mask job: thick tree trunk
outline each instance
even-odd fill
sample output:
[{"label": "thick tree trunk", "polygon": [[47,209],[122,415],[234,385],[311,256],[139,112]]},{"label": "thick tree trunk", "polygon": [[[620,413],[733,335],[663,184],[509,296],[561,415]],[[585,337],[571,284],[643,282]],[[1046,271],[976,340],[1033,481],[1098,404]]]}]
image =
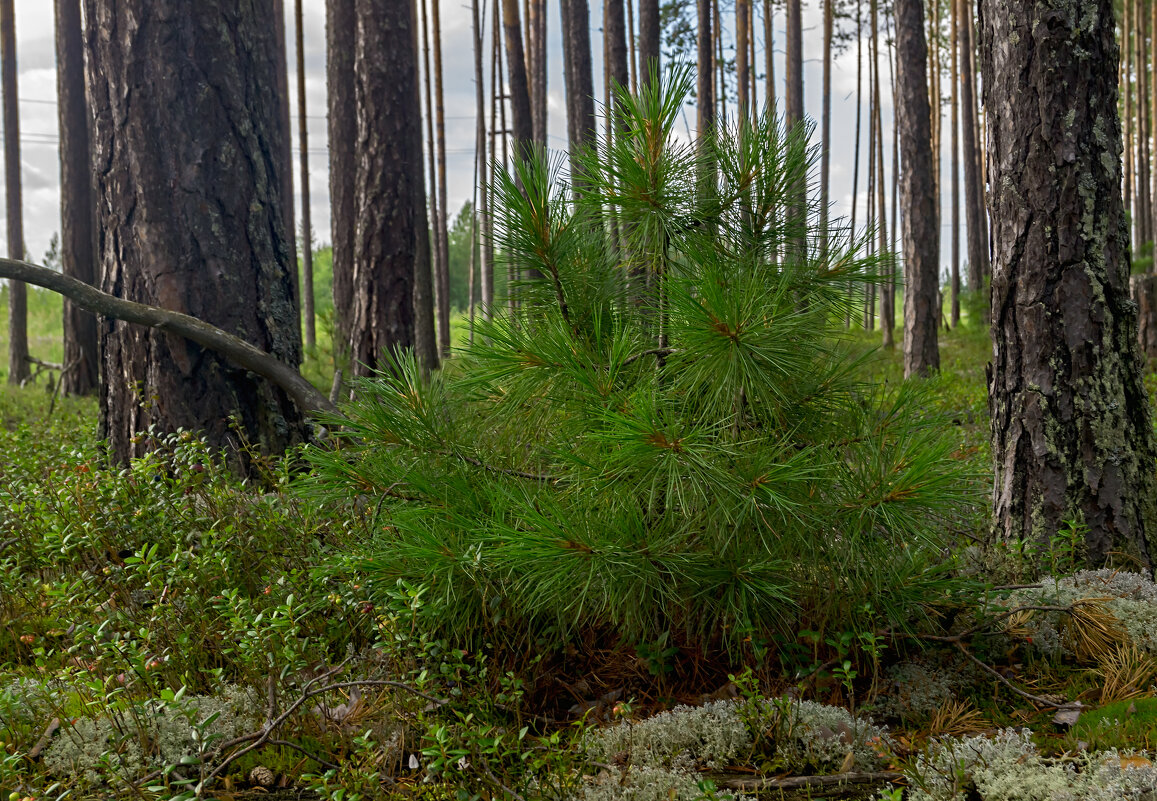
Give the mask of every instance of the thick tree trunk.
[{"label": "thick tree trunk", "polygon": [[[0,0],[0,83],[3,95],[3,110],[8,253],[11,259],[24,259],[19,111],[18,102],[14,0]],[[8,290],[9,334],[9,359],[8,382],[17,386],[29,376],[27,326],[27,287],[22,283],[10,280]]]},{"label": "thick tree trunk", "polygon": [[642,77],[641,84],[653,85],[658,83],[662,75],[661,54],[661,41],[659,0],[639,0],[639,60]]},{"label": "thick tree trunk", "polygon": [[388,358],[412,347],[428,368],[437,366],[438,354],[433,332],[430,249],[424,185],[418,71],[416,6],[412,0],[356,0],[358,15],[355,56],[358,159],[356,168],[354,273],[355,301],[352,331],[352,355],[355,374],[365,375],[388,366]]},{"label": "thick tree trunk", "polygon": [[355,183],[357,120],[355,101],[354,52],[356,33],[356,18],[354,0],[326,0],[327,14],[327,69],[329,158],[334,316],[334,346],[342,360],[348,355],[350,330],[353,305],[353,247],[355,227]]},{"label": "thick tree trunk", "polygon": [[[88,104],[85,90],[83,29],[79,0],[55,0],[58,112],[60,139],[61,185],[61,264],[63,273],[93,285],[97,284],[93,196]],[[61,377],[61,389],[66,394],[85,395],[97,392],[99,368],[97,321],[96,317],[65,300],[63,314],[64,350],[63,364],[67,367]]]},{"label": "thick tree trunk", "polygon": [[984,206],[984,196],[979,166],[980,160],[975,133],[977,126],[976,114],[975,83],[971,61],[973,21],[968,0],[954,0],[959,3],[960,47],[960,88],[963,111],[964,145],[964,188],[966,215],[969,289],[975,293],[983,289],[983,277],[988,273],[987,224]]},{"label": "thick tree trunk", "polygon": [[[191,315],[232,333],[290,366],[300,362],[301,342],[292,290],[291,231],[286,229],[282,177],[288,132],[274,87],[284,52],[283,31],[262,21],[274,18],[273,0],[259,0],[244,12],[221,0],[159,0],[129,9],[114,0],[86,0],[95,171],[99,196],[102,285],[107,293]],[[118,461],[142,453],[147,445],[138,434],[154,426],[162,433],[184,428],[203,432],[213,446],[228,448],[237,466],[244,466],[247,442],[268,453],[279,453],[305,436],[302,415],[284,392],[183,338],[107,320],[102,325],[100,432]]]},{"label": "thick tree trunk", "polygon": [[1045,545],[1069,520],[1085,524],[1087,562],[1151,565],[1157,550],[1157,483],[1152,423],[1138,356],[1136,309],[1129,296],[1129,243],[1121,197],[1117,72],[1118,54],[1111,0],[1094,0],[1064,10],[1045,0],[1018,0],[1012,5],[982,0],[982,64],[990,144],[994,257],[992,280],[993,357],[989,386],[995,480],[993,498],[995,531],[1003,538],[1027,538]]},{"label": "thick tree trunk", "polygon": [[928,93],[922,4],[920,0],[895,0],[897,42],[897,118],[902,164],[900,187],[905,281],[904,304],[904,336],[903,340],[905,376],[926,375],[939,368],[938,340],[939,302],[939,235],[935,198],[934,165],[931,138],[931,122]]},{"label": "thick tree trunk", "polygon": [[304,324],[304,341],[307,348],[316,346],[316,336],[312,257],[313,239],[310,204],[311,200],[309,171],[308,138],[303,17],[303,0],[295,0],[295,43],[297,70],[297,89],[300,160],[300,181],[302,197],[301,207],[302,217],[302,278],[301,291],[302,313]]}]

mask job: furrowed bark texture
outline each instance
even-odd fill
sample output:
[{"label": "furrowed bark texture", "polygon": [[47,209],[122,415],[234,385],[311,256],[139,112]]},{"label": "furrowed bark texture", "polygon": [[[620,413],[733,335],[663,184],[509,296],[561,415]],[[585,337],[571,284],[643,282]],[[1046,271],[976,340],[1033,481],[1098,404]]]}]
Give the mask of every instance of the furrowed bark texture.
[{"label": "furrowed bark texture", "polygon": [[353,301],[353,245],[355,225],[354,201],[356,118],[354,70],[354,53],[356,26],[354,0],[326,0],[327,72],[329,155],[329,180],[331,204],[332,267],[333,279],[332,287],[335,313],[334,330],[335,345],[343,352],[348,350]]},{"label": "furrowed bark texture", "polygon": [[1080,0],[1063,4],[1042,0],[982,1],[982,66],[991,170],[994,257],[992,277],[993,358],[989,386],[994,466],[994,525],[1002,538],[1026,537],[1045,542],[1068,521],[1080,519],[1087,525],[1087,562],[1096,565],[1111,559],[1149,566],[1157,544],[1155,452],[1149,409],[1138,358],[1136,308],[1129,298],[1129,242],[1121,195],[1121,144],[1117,87],[1118,53],[1111,0]]},{"label": "furrowed bark texture", "polygon": [[[92,285],[97,284],[94,217],[88,112],[85,90],[83,33],[79,0],[56,0],[56,41],[61,180],[61,265],[64,273]],[[84,395],[96,392],[98,384],[98,338],[96,317],[65,300],[63,311],[64,353],[63,364],[69,368],[61,375],[62,391],[68,394]]]},{"label": "furrowed bark texture", "polygon": [[[419,322],[417,308],[429,306],[429,329],[433,329],[433,305],[420,296],[430,288],[431,267],[424,181],[418,73],[416,6],[396,0],[359,0],[355,60],[357,124],[356,222],[354,268],[355,301],[351,341],[354,374],[365,375],[386,366],[382,356],[415,347]],[[419,354],[429,366],[437,366],[436,344],[430,352]]]},{"label": "furrowed bark texture", "polygon": [[[286,230],[282,186],[288,132],[275,91],[283,31],[268,24],[274,16],[273,0],[243,2],[163,0],[140,4],[109,0],[88,0],[91,98],[95,112],[94,167],[99,197],[102,288],[110,294],[191,315],[236,335],[291,366],[300,362],[301,344],[293,293],[291,258],[292,230]],[[180,427],[202,431],[212,445],[229,449],[244,464],[241,436],[266,453],[280,452],[306,435],[302,415],[285,393],[196,344],[161,331],[143,330],[111,319],[102,323],[100,435],[108,438],[112,454],[121,461],[142,453],[146,445],[136,435],[154,425],[166,432]]]},{"label": "furrowed bark texture", "polygon": [[936,189],[926,65],[927,48],[924,33],[922,0],[896,0],[894,7],[897,36],[897,125],[900,154],[904,168],[900,172],[900,187],[905,285],[904,297],[903,342],[905,376],[926,375],[939,368],[938,334],[939,286],[939,216],[936,212]]}]

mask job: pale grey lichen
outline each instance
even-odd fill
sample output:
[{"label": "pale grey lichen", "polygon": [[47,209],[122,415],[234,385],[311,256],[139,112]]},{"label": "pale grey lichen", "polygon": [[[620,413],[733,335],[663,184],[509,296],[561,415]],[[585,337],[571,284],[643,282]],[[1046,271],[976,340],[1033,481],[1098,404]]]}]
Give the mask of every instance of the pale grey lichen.
[{"label": "pale grey lichen", "polygon": [[697,707],[681,706],[638,722],[624,722],[595,732],[586,740],[587,751],[598,761],[605,762],[626,759],[633,765],[643,766],[717,769],[729,763],[751,748],[751,735],[734,701],[717,701]]},{"label": "pale grey lichen", "polygon": [[[576,795],[573,801],[701,801],[704,797],[699,778],[694,772],[686,769],[676,769],[653,766],[632,767],[623,774],[606,770]],[[737,801],[749,801],[745,796],[730,794],[717,794],[716,798]]]},{"label": "pale grey lichen", "polygon": [[1077,759],[1046,759],[1036,749],[1029,732],[1007,729],[992,737],[942,738],[931,742],[928,748],[905,773],[910,786],[907,801],[962,801],[968,797],[985,801],[1111,801],[1153,799],[1157,793],[1157,771],[1144,760],[1138,760],[1138,767],[1125,767],[1128,755],[1114,750],[1083,755]]},{"label": "pale grey lichen", "polygon": [[254,726],[254,700],[245,689],[229,685],[214,695],[184,697],[179,703],[147,702],[115,717],[80,718],[65,726],[44,755],[44,764],[57,777],[72,777],[93,786],[108,782],[111,773],[133,780],[150,770],[180,763],[184,759],[198,756],[202,747],[240,735]]}]

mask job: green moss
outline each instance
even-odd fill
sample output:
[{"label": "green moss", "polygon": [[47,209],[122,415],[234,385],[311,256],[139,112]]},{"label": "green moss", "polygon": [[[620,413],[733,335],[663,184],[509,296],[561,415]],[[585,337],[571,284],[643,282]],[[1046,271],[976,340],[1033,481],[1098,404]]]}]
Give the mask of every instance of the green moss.
[{"label": "green moss", "polygon": [[1083,714],[1071,733],[1073,740],[1087,743],[1088,749],[1099,750],[1112,748],[1127,749],[1150,749],[1157,745],[1157,698],[1136,698],[1111,703],[1099,709]]}]

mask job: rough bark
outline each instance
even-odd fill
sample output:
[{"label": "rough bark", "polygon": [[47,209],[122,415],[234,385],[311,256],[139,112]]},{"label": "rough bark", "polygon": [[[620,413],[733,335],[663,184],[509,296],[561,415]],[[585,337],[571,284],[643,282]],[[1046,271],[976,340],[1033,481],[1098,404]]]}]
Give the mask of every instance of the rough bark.
[{"label": "rough bark", "polygon": [[979,165],[980,158],[975,132],[977,128],[975,86],[971,57],[973,21],[968,0],[956,0],[959,4],[959,23],[960,89],[963,114],[964,142],[963,154],[964,162],[964,189],[966,216],[969,289],[975,293],[983,288],[983,279],[988,270],[987,225]]},{"label": "rough bark", "polygon": [[[243,10],[223,0],[159,0],[129,9],[115,0],[86,0],[95,173],[99,198],[102,288],[110,294],[186,314],[230,332],[290,366],[300,362],[301,342],[293,296],[292,230],[286,230],[282,177],[289,134],[274,87],[284,51],[283,31],[264,22],[274,17],[273,0],[256,0]],[[201,431],[213,446],[228,449],[238,468],[246,464],[245,441],[267,453],[278,453],[305,437],[303,418],[286,393],[196,344],[158,329],[146,331],[107,319],[102,323],[100,434],[118,461],[143,453],[147,442],[137,435],[154,425],[161,433],[183,428]]]},{"label": "rough bark", "polygon": [[357,114],[357,162],[355,188],[354,286],[355,300],[351,339],[354,374],[365,375],[388,366],[388,359],[412,347],[429,367],[437,366],[437,349],[433,334],[433,307],[430,294],[431,268],[424,182],[418,69],[416,8],[413,0],[356,0],[358,19],[355,50],[355,91]]},{"label": "rough bark", "polygon": [[659,0],[639,0],[639,37],[638,41],[639,57],[639,67],[641,74],[640,89],[645,85],[656,85],[661,77],[661,45]]},{"label": "rough bark", "polygon": [[313,348],[316,344],[315,310],[314,306],[312,253],[313,241],[310,202],[311,198],[309,172],[308,137],[303,16],[303,0],[295,0],[295,38],[299,143],[302,228],[302,273],[301,298],[305,346]]},{"label": "rough bark", "polygon": [[1086,525],[1086,560],[1095,566],[1111,560],[1150,567],[1157,543],[1157,487],[1152,423],[1138,355],[1136,309],[1128,294],[1129,244],[1121,195],[1121,161],[1117,82],[1118,53],[1111,0],[1087,0],[1065,7],[1043,0],[1018,0],[1012,5],[982,0],[982,65],[990,144],[994,257],[992,280],[993,357],[989,386],[995,480],[993,497],[995,533],[1004,538],[1027,538],[1044,544],[1070,520]]},{"label": "rough bark", "polygon": [[896,0],[894,7],[897,36],[897,124],[901,159],[904,167],[900,174],[900,194],[905,282],[903,347],[905,376],[926,375],[939,368],[938,338],[939,302],[939,235],[936,211],[931,122],[928,92],[922,3],[918,0]]},{"label": "rough bark", "polygon": [[16,260],[0,259],[0,278],[12,279],[39,286],[61,294],[87,313],[142,326],[186,338],[204,348],[214,351],[240,368],[255,373],[280,387],[296,404],[303,414],[338,413],[337,408],[291,365],[261,350],[245,340],[208,323],[185,314],[123,299],[106,293],[71,276],[40,266]]},{"label": "rough bark", "polygon": [[[61,179],[61,264],[63,273],[89,284],[97,284],[92,175],[90,147],[88,103],[85,92],[83,28],[79,0],[55,0],[58,106]],[[96,392],[99,372],[97,322],[95,317],[65,300],[63,312],[64,352],[63,364],[67,367],[61,377],[61,389],[65,394],[84,395]]]},{"label": "rough bark", "polygon": [[330,189],[334,318],[334,345],[343,359],[348,353],[353,301],[353,244],[355,228],[354,189],[356,160],[355,147],[357,124],[355,101],[354,58],[356,23],[354,0],[327,0],[326,34],[327,38],[327,90],[329,149],[329,185]]},{"label": "rough bark", "polygon": [[[14,0],[0,0],[0,83],[3,95],[3,107],[7,241],[9,256],[15,259],[24,259],[19,111],[18,102]],[[8,382],[17,386],[29,376],[27,326],[27,287],[19,282],[10,280],[8,289],[9,335],[9,359]]]}]

